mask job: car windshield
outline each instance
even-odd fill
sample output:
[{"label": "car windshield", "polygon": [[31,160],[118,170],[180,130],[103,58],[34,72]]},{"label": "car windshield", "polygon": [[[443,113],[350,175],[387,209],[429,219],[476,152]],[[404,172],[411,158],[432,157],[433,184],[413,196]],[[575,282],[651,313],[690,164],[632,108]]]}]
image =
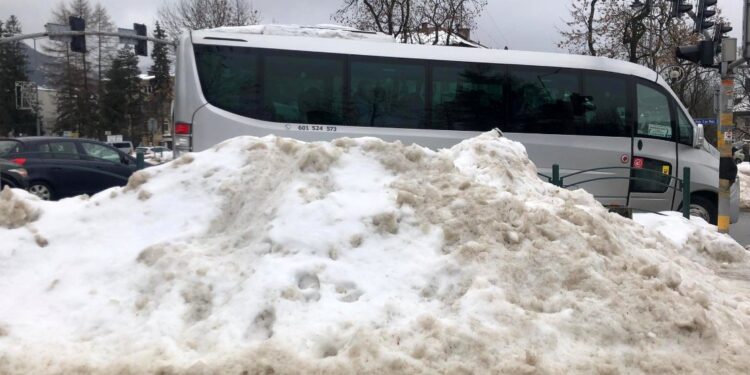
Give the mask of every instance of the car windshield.
[{"label": "car windshield", "polygon": [[113,146],[117,148],[129,148],[131,147],[129,143],[124,143],[121,142],[117,143],[113,143]]},{"label": "car windshield", "polygon": [[11,153],[12,152],[16,152],[20,151],[20,143],[16,141],[12,140],[0,140],[0,156],[3,156]]}]

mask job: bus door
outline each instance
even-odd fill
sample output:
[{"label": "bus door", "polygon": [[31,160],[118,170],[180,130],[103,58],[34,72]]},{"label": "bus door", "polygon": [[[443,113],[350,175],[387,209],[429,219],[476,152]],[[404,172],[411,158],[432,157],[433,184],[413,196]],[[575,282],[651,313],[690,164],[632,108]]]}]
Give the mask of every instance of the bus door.
[{"label": "bus door", "polygon": [[581,75],[579,71],[518,67],[511,69],[511,101],[509,123],[506,127],[509,137],[524,144],[531,159],[543,174],[551,176],[553,165],[558,164],[564,186],[573,189],[582,188],[597,198],[602,204],[613,207],[626,207],[628,197],[628,168],[631,156],[632,130],[628,120],[628,81],[623,77],[606,73],[587,72]]},{"label": "bus door", "polygon": [[672,209],[675,183],[674,179],[677,167],[677,157],[676,152],[673,109],[671,109],[669,97],[661,87],[645,82],[636,82],[635,89],[636,96],[635,105],[636,123],[633,141],[633,152],[631,176],[629,192],[629,206],[636,211],[663,211]]}]

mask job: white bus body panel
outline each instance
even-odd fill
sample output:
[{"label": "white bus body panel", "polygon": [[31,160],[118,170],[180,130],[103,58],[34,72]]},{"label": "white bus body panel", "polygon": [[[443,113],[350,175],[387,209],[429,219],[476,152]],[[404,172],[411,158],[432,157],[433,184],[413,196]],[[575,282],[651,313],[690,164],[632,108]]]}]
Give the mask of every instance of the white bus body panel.
[{"label": "white bus body panel", "polygon": [[[632,63],[599,57],[519,51],[509,51],[455,47],[377,43],[349,40],[305,37],[240,34],[203,30],[182,36],[177,53],[174,121],[192,124],[192,151],[201,151],[232,137],[242,135],[263,136],[272,134],[307,141],[321,141],[344,137],[374,136],[389,141],[400,141],[405,144],[413,143],[434,149],[450,147],[464,139],[476,136],[479,132],[419,129],[289,124],[264,121],[237,115],[208,104],[201,90],[194,55],[193,42],[201,44],[357,55],[513,65],[597,70],[639,77],[654,82],[676,97],[668,85],[654,71]],[[553,163],[562,165],[561,176],[580,170],[600,167],[629,166],[633,138],[519,133],[505,133],[508,138],[523,143],[530,157],[541,173],[551,176]],[[692,191],[704,190],[715,194],[718,190],[718,156],[711,152],[712,147],[707,145],[699,149],[680,144],[677,149],[679,162],[674,172],[681,179],[683,165],[691,167]],[[624,206],[628,204],[628,180],[603,179],[582,186],[604,204]],[[596,171],[565,179],[566,186],[585,179],[611,177],[629,177],[629,172],[625,169]],[[650,210],[677,209],[681,203],[681,194],[672,192],[669,199],[663,198],[661,205],[645,207]],[[737,207],[732,216],[733,223],[739,218],[738,189],[733,190],[733,208]],[[675,100],[683,111],[688,113],[679,100]],[[222,40],[218,38],[231,38],[236,40]]]}]

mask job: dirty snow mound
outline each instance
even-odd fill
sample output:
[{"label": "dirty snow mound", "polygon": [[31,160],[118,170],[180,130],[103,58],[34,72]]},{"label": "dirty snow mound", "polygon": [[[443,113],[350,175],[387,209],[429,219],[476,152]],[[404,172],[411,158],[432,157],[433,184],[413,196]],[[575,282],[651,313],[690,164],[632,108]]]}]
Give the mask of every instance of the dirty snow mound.
[{"label": "dirty snow mound", "polygon": [[740,182],[741,208],[746,209],[750,209],[750,162],[744,162],[738,165],[738,177]]},{"label": "dirty snow mound", "polygon": [[[33,202],[26,196],[19,197],[42,212],[38,220],[15,229],[0,228],[0,330],[0,373],[339,373],[719,373],[750,373],[750,296],[746,284],[716,276],[709,262],[727,262],[748,267],[748,260],[733,249],[725,257],[708,234],[687,235],[681,245],[640,224],[608,212],[586,192],[561,190],[540,180],[523,147],[491,132],[439,152],[368,138],[309,143],[274,137],[241,137],[145,171],[131,179],[128,187],[111,189],[85,200],[76,198],[55,202]],[[39,247],[32,232],[48,240],[48,246]]]},{"label": "dirty snow mound", "polygon": [[719,269],[724,265],[730,263],[741,263],[746,261],[749,255],[746,250],[727,234],[718,233],[716,227],[697,217],[691,217],[690,221],[682,217],[680,212],[664,212],[659,214],[644,213],[634,214],[634,220],[646,227],[656,230],[677,247],[681,254],[697,262],[714,269]]},{"label": "dirty snow mound", "polygon": [[0,193],[0,227],[13,229],[24,225],[37,219],[39,212],[31,204],[27,203],[27,199],[29,200],[33,199],[24,191],[11,189],[6,185]]}]

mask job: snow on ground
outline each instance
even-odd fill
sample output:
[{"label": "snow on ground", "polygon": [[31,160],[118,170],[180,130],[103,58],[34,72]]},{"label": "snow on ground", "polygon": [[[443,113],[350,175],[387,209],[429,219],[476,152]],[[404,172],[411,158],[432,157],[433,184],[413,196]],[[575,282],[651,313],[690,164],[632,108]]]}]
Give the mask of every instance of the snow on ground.
[{"label": "snow on ground", "polygon": [[741,208],[746,209],[750,209],[750,162],[744,162],[738,165],[738,177],[740,181]]},{"label": "snow on ground", "polygon": [[654,229],[675,245],[682,255],[712,269],[719,270],[728,266],[734,266],[738,259],[743,258],[743,251],[737,246],[737,242],[727,234],[721,234],[717,232],[717,227],[708,223],[699,217],[691,216],[690,222],[684,218],[680,212],[662,212],[661,214],[645,213],[634,214],[633,219],[645,227]]},{"label": "snow on ground", "polygon": [[247,34],[255,34],[283,36],[315,37],[322,38],[342,39],[365,40],[375,42],[395,43],[395,39],[391,36],[383,33],[363,32],[353,28],[344,26],[327,24],[321,24],[312,26],[300,25],[268,24],[270,25],[254,25],[244,26],[222,27],[210,29],[208,31]]},{"label": "snow on ground", "polygon": [[159,152],[154,152],[148,156],[143,159],[148,163],[154,165],[161,164],[173,160],[174,156],[173,151],[163,151]]},{"label": "snow on ground", "polygon": [[0,374],[51,373],[284,373],[569,373],[750,374],[750,289],[747,284],[717,276],[712,267],[720,264],[749,265],[746,251],[704,228],[680,221],[686,235],[669,241],[657,231],[607,211],[585,192],[562,190],[540,181],[522,146],[491,132],[440,152],[370,138],[337,140],[330,143],[307,143],[272,137],[242,137],[134,174],[126,187],[110,189],[94,196],[45,203],[19,190],[5,190],[0,197],[0,249]]}]

